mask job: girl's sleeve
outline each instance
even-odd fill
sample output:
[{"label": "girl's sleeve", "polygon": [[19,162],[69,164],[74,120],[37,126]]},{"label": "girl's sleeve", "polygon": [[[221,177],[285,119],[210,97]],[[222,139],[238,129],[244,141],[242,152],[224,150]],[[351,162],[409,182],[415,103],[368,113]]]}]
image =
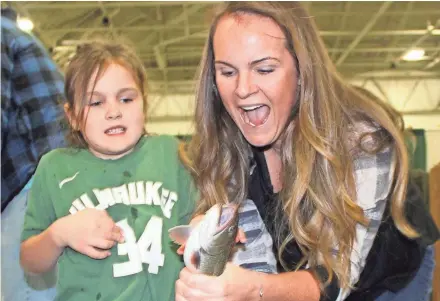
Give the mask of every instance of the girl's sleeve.
[{"label": "girl's sleeve", "polygon": [[50,195],[47,180],[47,172],[46,172],[49,162],[46,156],[43,156],[39,164],[35,173],[33,182],[30,190],[28,196],[26,213],[25,214],[24,223],[21,240],[24,241],[31,237],[39,234],[49,227],[56,218],[54,209]]},{"label": "girl's sleeve", "polygon": [[179,181],[180,191],[181,197],[179,201],[180,202],[179,211],[179,224],[188,224],[190,221],[199,197],[199,194],[195,184],[189,172],[182,166],[179,172]]},{"label": "girl's sleeve", "polygon": [[[365,265],[367,257],[377,234],[392,186],[393,180],[393,148],[390,147],[372,156],[363,152],[354,162],[354,168],[357,198],[357,204],[363,209],[365,217],[369,220],[369,224],[365,226],[358,224],[356,227],[356,235],[353,248],[351,255],[351,266],[350,281],[351,285],[356,284]],[[344,300],[349,294],[351,290],[341,290],[336,301]]]}]

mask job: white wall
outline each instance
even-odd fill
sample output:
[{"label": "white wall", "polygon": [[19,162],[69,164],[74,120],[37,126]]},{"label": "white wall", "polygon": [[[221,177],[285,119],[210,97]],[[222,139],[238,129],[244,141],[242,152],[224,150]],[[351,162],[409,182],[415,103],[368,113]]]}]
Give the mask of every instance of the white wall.
[{"label": "white wall", "polygon": [[440,162],[440,130],[427,130],[426,133],[427,155],[427,171],[428,171],[433,167]]},{"label": "white wall", "polygon": [[153,133],[159,134],[182,135],[191,135],[194,131],[192,122],[188,121],[178,121],[156,122],[149,122],[147,121],[146,127],[148,132]]},{"label": "white wall", "polygon": [[426,152],[427,160],[427,172],[435,165],[440,162],[440,114],[431,114],[422,116],[414,115],[404,115],[404,121],[406,126],[415,129],[425,129]]},{"label": "white wall", "polygon": [[[438,111],[434,113],[427,112],[440,109],[440,79],[388,80],[379,80],[359,80],[351,81],[355,84],[362,86],[389,103],[398,110],[402,112],[406,128],[421,129],[425,130],[426,151],[427,163],[427,171],[440,161],[440,114]],[[418,111],[425,111],[421,114],[416,112]]]}]

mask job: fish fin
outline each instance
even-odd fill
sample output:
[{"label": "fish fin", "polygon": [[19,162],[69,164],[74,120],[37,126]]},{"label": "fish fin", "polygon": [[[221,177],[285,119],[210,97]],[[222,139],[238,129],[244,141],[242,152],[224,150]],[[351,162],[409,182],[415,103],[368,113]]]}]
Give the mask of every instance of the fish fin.
[{"label": "fish fin", "polygon": [[168,230],[169,236],[174,243],[181,245],[185,244],[189,237],[191,233],[192,229],[192,227],[188,225],[182,225],[171,228]]}]

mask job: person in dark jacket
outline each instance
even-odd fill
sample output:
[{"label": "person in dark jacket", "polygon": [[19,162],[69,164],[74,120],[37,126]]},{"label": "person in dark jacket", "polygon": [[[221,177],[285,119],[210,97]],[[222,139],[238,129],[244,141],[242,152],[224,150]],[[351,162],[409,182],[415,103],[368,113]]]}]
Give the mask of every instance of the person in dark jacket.
[{"label": "person in dark jacket", "polygon": [[64,99],[64,78],[41,43],[33,36],[19,29],[16,22],[17,17],[16,12],[9,8],[4,8],[1,12],[2,16],[1,23],[1,156],[2,160],[1,167],[1,236],[2,260],[1,264],[2,280],[2,300],[53,300],[54,295],[55,271],[39,276],[26,275],[27,281],[19,263],[20,238],[26,206],[27,195],[32,182],[34,173],[41,156],[51,150],[65,145],[65,131],[61,125],[64,116],[63,109],[60,104]]}]

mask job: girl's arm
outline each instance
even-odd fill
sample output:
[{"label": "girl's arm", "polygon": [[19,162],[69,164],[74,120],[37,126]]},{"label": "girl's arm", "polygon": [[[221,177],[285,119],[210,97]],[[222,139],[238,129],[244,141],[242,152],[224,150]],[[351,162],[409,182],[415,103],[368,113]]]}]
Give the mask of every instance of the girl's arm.
[{"label": "girl's arm", "polygon": [[65,247],[69,247],[83,254],[95,259],[103,259],[111,255],[110,250],[116,242],[122,243],[124,239],[122,231],[113,221],[106,211],[88,208],[71,215],[65,216],[52,223],[47,229],[40,233],[25,240],[21,245],[20,259],[22,267],[27,271],[33,273],[42,273],[48,271],[54,266]]},{"label": "girl's arm", "polygon": [[41,233],[28,239],[21,244],[20,257],[20,262],[23,268],[28,272],[37,274],[46,272],[53,268],[64,249],[65,245],[61,242],[62,240],[59,234],[60,223],[63,220],[61,219],[52,224],[51,226]]}]

